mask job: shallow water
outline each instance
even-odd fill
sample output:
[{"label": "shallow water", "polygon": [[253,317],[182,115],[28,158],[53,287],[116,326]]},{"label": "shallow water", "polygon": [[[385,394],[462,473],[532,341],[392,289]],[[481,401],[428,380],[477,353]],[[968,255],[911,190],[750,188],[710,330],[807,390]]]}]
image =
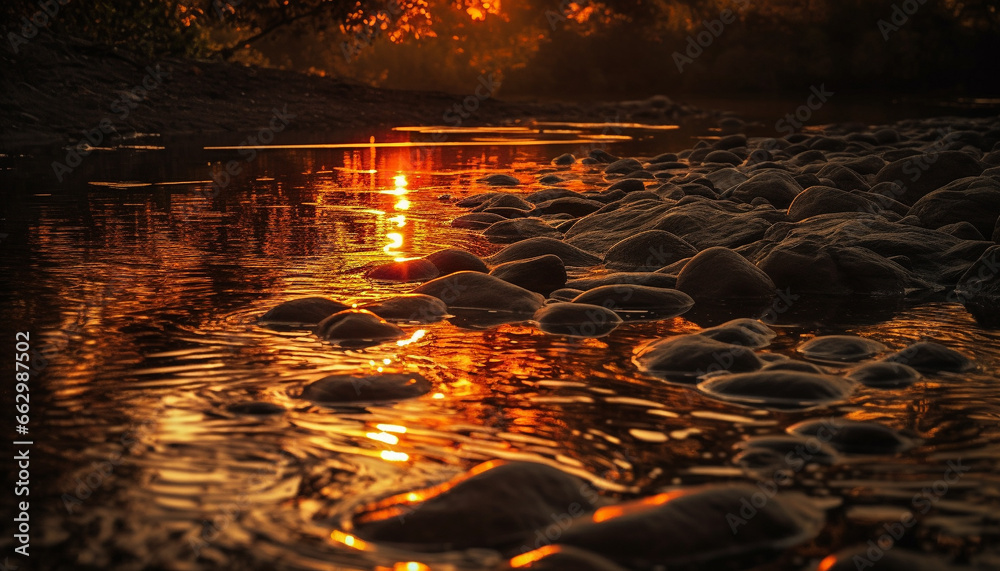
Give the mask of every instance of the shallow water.
[{"label": "shallow water", "polygon": [[[125,149],[94,153],[65,185],[56,183],[45,155],[3,157],[9,189],[2,199],[5,238],[0,248],[4,339],[28,330],[32,346],[47,358],[31,379],[32,553],[56,568],[418,569],[483,568],[498,562],[491,552],[426,555],[367,545],[340,532],[350,508],[382,496],[436,483],[490,458],[534,459],[582,476],[615,499],[650,494],[671,485],[729,481],[770,482],[767,473],[748,472],[734,462],[735,445],[752,435],[782,434],[794,422],[828,415],[878,421],[906,432],[918,445],[901,455],[796,470],[792,486],[828,501],[828,526],[816,541],[785,555],[773,568],[800,568],[841,547],[874,539],[922,494],[933,506],[898,544],[972,560],[983,568],[999,563],[1000,399],[995,371],[1000,357],[1000,331],[980,328],[960,305],[936,301],[875,308],[856,305],[795,307],[779,315],[769,351],[799,358],[794,347],[811,336],[847,333],[870,337],[898,350],[917,340],[936,340],[976,358],[978,369],[966,374],[931,374],[912,386],[887,390],[860,388],[846,404],[809,410],[778,411],[737,406],[640,372],[631,360],[633,349],[650,339],[712,325],[719,319],[629,322],[602,339],[581,339],[543,333],[527,322],[481,328],[450,322],[406,327],[412,338],[362,350],[337,348],[307,332],[274,331],[256,324],[261,313],[290,298],[319,295],[360,303],[412,288],[368,282],[362,272],[373,265],[456,246],[484,255],[501,248],[448,223],[464,211],[448,200],[490,190],[476,179],[495,172],[512,173],[524,182],[520,192],[541,189],[535,179],[555,155],[601,147],[622,155],[651,155],[690,147],[694,133],[602,128],[603,134],[636,136],[625,143],[556,132],[572,142],[555,145],[459,145],[429,148],[359,144],[350,148],[318,148],[315,141],[285,141],[302,147],[264,150],[247,163],[237,149],[151,142],[162,149]],[[365,373],[375,370],[417,370],[435,384],[432,393],[410,401],[360,408],[315,406],[296,397],[306,383],[334,372]],[[211,162],[238,160],[246,171],[211,199],[198,193],[211,187]],[[562,174],[572,190],[607,184],[599,170],[577,165]],[[227,407],[250,401],[272,402],[284,411],[267,417],[234,413]],[[937,494],[950,459],[971,469]],[[448,141],[517,137],[517,133],[449,133]],[[376,140],[427,140],[431,133],[396,132]]]}]

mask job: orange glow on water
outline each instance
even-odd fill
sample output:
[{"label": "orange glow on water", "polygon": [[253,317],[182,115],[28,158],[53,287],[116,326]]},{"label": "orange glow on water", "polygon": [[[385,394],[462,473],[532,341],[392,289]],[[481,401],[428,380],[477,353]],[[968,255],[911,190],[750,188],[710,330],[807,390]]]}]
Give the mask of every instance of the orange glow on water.
[{"label": "orange glow on water", "polygon": [[558,545],[547,545],[535,550],[513,557],[509,562],[510,567],[515,568],[521,568],[528,567],[532,564],[550,555],[558,553],[562,550]]},{"label": "orange glow on water", "polygon": [[641,500],[600,508],[593,514],[592,519],[594,523],[598,523],[647,509],[664,504],[670,501],[691,493],[690,490],[680,490],[676,491],[663,493],[648,497]]},{"label": "orange glow on water", "polygon": [[386,461],[395,462],[403,462],[409,460],[409,455],[405,453],[387,450],[381,451],[380,457]]},{"label": "orange glow on water", "polygon": [[383,432],[402,433],[406,433],[408,429],[404,426],[388,424],[379,424],[375,427]]},{"label": "orange glow on water", "polygon": [[396,436],[385,432],[375,433],[370,432],[366,434],[367,438],[381,442],[386,444],[393,445],[398,444],[399,440]]}]

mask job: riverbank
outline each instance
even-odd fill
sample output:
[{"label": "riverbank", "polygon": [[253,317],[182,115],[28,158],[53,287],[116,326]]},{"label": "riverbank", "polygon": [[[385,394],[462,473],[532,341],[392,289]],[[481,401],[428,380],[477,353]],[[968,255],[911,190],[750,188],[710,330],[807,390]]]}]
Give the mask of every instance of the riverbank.
[{"label": "riverbank", "polygon": [[501,85],[499,78],[486,73],[463,94],[380,89],[332,78],[275,69],[255,68],[225,62],[172,59],[147,61],[125,52],[76,40],[56,40],[39,38],[14,53],[0,53],[0,125],[0,146],[10,148],[19,146],[75,143],[89,138],[106,140],[104,135],[128,137],[137,133],[157,133],[164,136],[253,131],[267,125],[277,111],[296,117],[288,126],[289,131],[318,132],[364,127],[411,125],[495,125],[524,119],[594,121],[636,121],[661,125],[707,115],[704,111],[660,97],[640,102],[569,104],[565,103],[507,102],[497,98]]}]

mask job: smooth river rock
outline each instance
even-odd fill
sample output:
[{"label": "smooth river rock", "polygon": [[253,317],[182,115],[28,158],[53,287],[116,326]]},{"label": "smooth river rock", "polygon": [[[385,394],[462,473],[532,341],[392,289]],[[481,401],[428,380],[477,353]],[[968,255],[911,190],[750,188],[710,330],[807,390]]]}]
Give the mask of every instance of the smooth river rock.
[{"label": "smooth river rock", "polygon": [[427,323],[438,321],[448,314],[448,309],[445,303],[436,297],[420,294],[402,294],[394,297],[361,305],[359,309],[367,310],[386,320]]},{"label": "smooth river rock", "polygon": [[830,335],[813,338],[799,345],[796,350],[809,359],[824,362],[858,362],[872,357],[889,349],[883,344],[873,340],[851,335]]},{"label": "smooth river rock", "polygon": [[423,258],[436,266],[441,276],[443,276],[460,271],[475,271],[487,273],[489,270],[484,261],[474,254],[463,250],[452,248],[447,248],[427,255]]},{"label": "smooth river rock", "polygon": [[368,376],[340,375],[333,375],[322,378],[307,385],[301,394],[301,398],[322,404],[330,404],[400,400],[417,397],[430,391],[432,384],[421,375],[414,373],[388,373]]},{"label": "smooth river rock", "polygon": [[915,443],[892,428],[873,422],[865,422],[836,418],[824,418],[804,421],[788,427],[787,431],[791,434],[815,438],[824,444],[828,444],[843,454],[862,455],[893,455],[913,447]]},{"label": "smooth river rock", "polygon": [[371,344],[401,338],[407,336],[403,330],[371,312],[363,309],[347,309],[334,314],[326,318],[317,325],[314,331],[320,338],[346,344]]},{"label": "smooth river rock", "polygon": [[729,344],[698,335],[682,335],[655,341],[639,349],[632,360],[643,371],[674,376],[695,377],[719,371],[742,372],[756,371],[762,367],[764,363],[750,348]]},{"label": "smooth river rock", "polygon": [[519,313],[533,313],[544,304],[544,296],[509,283],[497,277],[473,271],[459,271],[425,283],[411,292],[425,294],[438,298],[451,308],[503,311]]},{"label": "smooth river rock", "polygon": [[415,260],[395,261],[379,266],[367,272],[366,277],[373,280],[399,282],[418,282],[427,281],[440,275],[438,268],[431,262],[425,259],[413,259]]},{"label": "smooth river rock", "polygon": [[845,400],[850,397],[857,384],[842,377],[792,371],[780,371],[771,370],[713,376],[698,385],[699,390],[715,398],[754,407],[775,408],[803,408],[829,404]]},{"label": "smooth river rock", "polygon": [[606,335],[622,324],[622,319],[613,311],[600,305],[572,303],[553,303],[545,305],[534,314],[533,320],[538,322],[540,330],[549,333],[583,337],[598,337]]},{"label": "smooth river rock", "polygon": [[342,310],[349,309],[349,305],[323,297],[306,297],[283,302],[265,313],[259,320],[264,323],[310,327],[314,326],[327,317]]},{"label": "smooth river rock", "polygon": [[612,246],[606,253],[604,257],[604,264],[610,269],[638,272],[653,271],[685,258],[693,257],[699,252],[691,244],[671,233],[661,230],[648,230],[625,239]]},{"label": "smooth river rock", "polygon": [[948,296],[949,301],[958,301],[983,325],[991,327],[1000,326],[1000,246],[992,246],[959,278],[955,291]]},{"label": "smooth river rock", "polygon": [[694,301],[686,294],[677,290],[629,284],[617,284],[597,287],[586,291],[573,300],[576,303],[590,304],[602,306],[616,312],[647,312],[652,313],[661,318],[671,317],[683,314],[694,306]]},{"label": "smooth river rock", "polygon": [[507,282],[541,294],[546,296],[550,293],[565,286],[567,282],[567,274],[562,260],[551,253],[537,257],[507,262],[494,267],[490,274]]},{"label": "smooth river rock", "polygon": [[918,342],[888,356],[884,360],[888,362],[896,362],[904,364],[923,372],[964,372],[975,368],[975,362],[963,354],[945,346],[934,342]]},{"label": "smooth river rock", "polygon": [[849,371],[846,377],[871,388],[895,388],[908,386],[918,381],[922,378],[919,372],[910,366],[895,362],[879,361],[880,362],[865,363]]},{"label": "smooth river rock", "polygon": [[597,265],[601,263],[601,258],[557,239],[545,237],[527,239],[511,244],[488,258],[487,261],[492,264],[499,264],[511,261],[532,258],[548,254],[558,256],[563,262],[565,266],[586,267]]},{"label": "smooth river rock", "polygon": [[736,252],[724,247],[715,247],[704,250],[692,258],[684,267],[678,275],[677,288],[691,296],[698,303],[718,303],[730,300],[750,300],[771,299],[775,294],[776,288],[770,277]]}]

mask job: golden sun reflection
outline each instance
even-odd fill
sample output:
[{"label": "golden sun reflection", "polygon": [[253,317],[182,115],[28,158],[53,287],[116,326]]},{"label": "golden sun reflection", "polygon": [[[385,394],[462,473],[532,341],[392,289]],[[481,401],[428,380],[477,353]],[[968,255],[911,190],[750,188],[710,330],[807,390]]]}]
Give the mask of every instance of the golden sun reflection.
[{"label": "golden sun reflection", "polygon": [[377,433],[370,432],[366,434],[367,438],[381,442],[386,444],[393,445],[398,444],[399,440],[397,436],[387,433],[383,432]]},{"label": "golden sun reflection", "polygon": [[408,210],[411,204],[409,200],[403,198],[397,202],[394,206],[395,209],[400,210]]},{"label": "golden sun reflection", "polygon": [[402,433],[406,433],[407,429],[405,426],[388,424],[379,424],[375,426],[379,430],[385,432]]},{"label": "golden sun reflection", "polygon": [[331,532],[331,539],[336,542],[351,548],[364,551],[371,549],[368,543],[352,535],[344,533],[338,530]]},{"label": "golden sun reflection", "polygon": [[387,461],[394,462],[406,462],[409,458],[408,454],[402,452],[398,452],[389,450],[383,450],[380,455],[381,458]]},{"label": "golden sun reflection", "polygon": [[397,340],[397,345],[401,347],[408,345],[421,339],[426,335],[426,330],[420,329],[416,331],[412,335],[409,339],[401,340]]},{"label": "golden sun reflection", "polygon": [[401,174],[394,177],[394,181],[396,188],[405,187],[409,184],[408,183],[406,176]]}]

